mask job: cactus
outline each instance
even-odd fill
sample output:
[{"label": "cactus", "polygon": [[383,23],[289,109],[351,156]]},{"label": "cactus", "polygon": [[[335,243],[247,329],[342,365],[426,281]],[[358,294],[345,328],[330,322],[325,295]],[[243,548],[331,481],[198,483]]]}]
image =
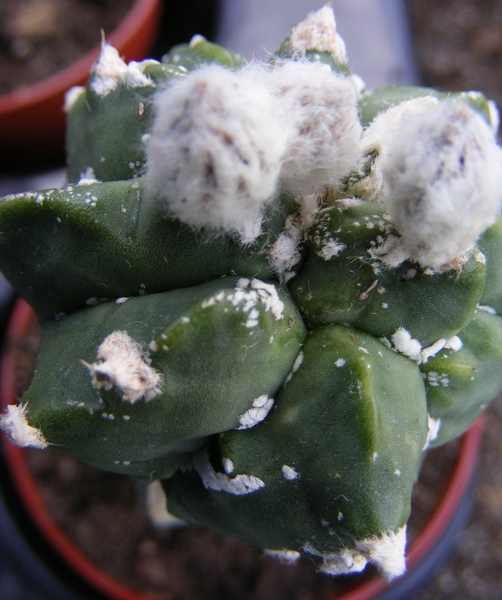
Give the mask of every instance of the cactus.
[{"label": "cactus", "polygon": [[101,469],[129,474],[144,482],[161,479],[171,512],[187,522],[207,525],[283,556],[307,555],[327,574],[352,573],[373,562],[389,580],[403,573],[411,493],[426,449],[462,435],[502,387],[502,273],[499,266],[502,249],[502,152],[496,143],[497,109],[479,92],[448,94],[425,88],[402,87],[367,91],[352,71],[330,7],[323,7],[293,29],[267,64],[252,63],[198,36],[157,60],[126,65],[106,43],[85,87],[68,92],[68,183],[60,188],[7,196],[0,201],[0,268],[19,293],[33,305],[41,324],[42,338],[34,380],[19,404],[10,406],[0,422],[15,444],[66,451]]}]

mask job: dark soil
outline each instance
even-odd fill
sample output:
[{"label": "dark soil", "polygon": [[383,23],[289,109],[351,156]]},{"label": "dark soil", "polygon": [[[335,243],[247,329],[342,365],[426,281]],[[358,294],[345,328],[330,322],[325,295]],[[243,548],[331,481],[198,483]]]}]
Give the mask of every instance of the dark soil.
[{"label": "dark soil", "polygon": [[[284,564],[250,545],[200,527],[155,528],[148,519],[133,481],[128,477],[102,472],[81,463],[72,457],[47,450],[29,450],[27,454],[31,469],[35,473],[47,505],[55,519],[82,551],[105,571],[123,583],[159,599],[181,600],[312,600],[341,593],[375,576],[375,569],[367,568],[365,574],[334,578],[319,574],[309,559],[303,558],[293,565]],[[459,443],[454,442],[429,453],[414,491],[412,517],[409,524],[409,541],[413,540],[433,511],[444,492],[450,470],[455,461]]]},{"label": "dark soil", "polygon": [[0,0],[0,94],[38,81],[68,66],[101,42],[101,30],[108,35],[122,19],[135,0]]}]

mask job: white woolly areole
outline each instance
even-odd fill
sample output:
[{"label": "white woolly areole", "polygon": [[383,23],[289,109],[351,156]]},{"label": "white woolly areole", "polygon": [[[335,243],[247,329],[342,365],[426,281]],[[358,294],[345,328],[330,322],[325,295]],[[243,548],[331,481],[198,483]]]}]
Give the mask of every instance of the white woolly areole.
[{"label": "white woolly areole", "polygon": [[194,466],[200,477],[205,488],[230,493],[236,495],[246,495],[262,488],[266,485],[261,479],[249,475],[239,474],[231,478],[227,475],[215,471],[210,462],[206,448],[194,454],[193,459]]},{"label": "white woolly areole", "polygon": [[285,227],[271,246],[268,253],[269,262],[274,271],[278,274],[283,282],[295,274],[290,271],[301,259],[300,245],[303,240],[302,224],[299,218],[295,218],[293,215],[289,215],[286,220]]},{"label": "white woolly areole", "polygon": [[461,103],[440,102],[418,113],[411,119],[405,121],[389,140],[386,153],[382,158],[381,167],[387,190],[385,202],[392,221],[401,236],[400,244],[409,258],[425,267],[441,270],[451,263],[462,260],[483,231],[494,222],[502,203],[502,152],[496,143],[493,131],[477,113]]},{"label": "white woolly areole", "polygon": [[4,430],[10,438],[11,442],[20,447],[32,447],[40,449],[46,448],[48,444],[41,431],[34,427],[29,425],[26,416],[26,405],[8,405],[6,413],[0,417],[0,428]]},{"label": "white woolly areole", "polygon": [[280,299],[276,287],[272,284],[268,284],[258,279],[254,279],[240,278],[236,283],[236,287],[235,292],[228,298],[235,306],[243,302],[244,306],[243,311],[246,312],[255,305],[258,301],[263,305],[266,312],[271,312],[276,320],[284,320],[284,304]]},{"label": "white woolly areole", "polygon": [[433,418],[428,413],[428,425],[427,438],[423,449],[424,451],[428,449],[430,445],[430,442],[434,441],[438,437],[441,426],[441,418]]},{"label": "white woolly areole", "polygon": [[309,13],[306,18],[293,28],[289,37],[290,44],[294,52],[304,53],[310,50],[313,51],[330,53],[335,59],[342,63],[347,63],[348,61],[345,44],[343,40],[337,32],[336,23],[333,9],[329,6],[325,6],[319,10]]},{"label": "white woolly areole", "polygon": [[143,72],[144,67],[153,61],[149,61],[138,63],[132,60],[128,65],[124,62],[115,48],[103,41],[99,58],[93,69],[94,76],[92,79],[91,86],[94,92],[100,96],[106,96],[120,85],[124,85],[128,87],[136,87],[153,86],[154,82],[147,76]]},{"label": "white woolly areole", "polygon": [[64,112],[69,112],[76,102],[81,95],[86,92],[84,86],[73,86],[67,90],[65,94],[64,107]]},{"label": "white woolly areole", "polygon": [[146,148],[148,170],[147,177],[151,188],[167,200],[170,210],[183,221],[194,226],[207,226],[226,231],[238,231],[244,244],[251,241],[260,233],[262,207],[271,199],[275,191],[287,137],[281,122],[277,117],[277,102],[265,84],[251,79],[242,71],[236,72],[211,64],[193,72],[188,78],[178,81],[159,93],[156,98],[157,115]]},{"label": "white woolly areole", "polygon": [[288,465],[283,465],[282,468],[282,473],[284,478],[289,481],[293,481],[299,478],[299,473],[292,467]]},{"label": "white woolly areole", "polygon": [[99,347],[97,357],[101,361],[91,364],[84,363],[93,376],[92,385],[97,389],[111,390],[114,386],[122,396],[122,400],[132,404],[141,399],[149,401],[161,393],[162,376],[150,365],[151,361],[144,351],[139,343],[134,340],[124,331],[115,331],[105,338]]},{"label": "white woolly areole", "polygon": [[357,551],[348,549],[335,553],[324,553],[314,547],[312,543],[308,542],[301,548],[305,553],[324,559],[319,569],[322,572],[331,575],[347,574],[360,572],[365,568],[367,561],[365,557]]},{"label": "white woolly areole", "polygon": [[391,336],[392,343],[396,350],[414,360],[421,361],[421,353],[422,347],[419,341],[411,336],[410,332],[403,327],[399,327]]},{"label": "white woolly areole", "polygon": [[401,575],[406,571],[405,557],[406,535],[406,525],[394,532],[386,532],[381,536],[356,542],[356,549],[370,562],[377,566],[381,573],[387,580],[391,580],[396,577]]},{"label": "white woolly areole", "polygon": [[282,563],[291,564],[297,562],[301,555],[299,552],[291,550],[283,549],[285,550],[275,550],[265,549],[264,552],[266,555],[277,559]]},{"label": "white woolly areole", "polygon": [[450,349],[454,351],[458,351],[463,347],[463,343],[461,339],[457,336],[453,336],[453,337],[447,340],[444,347],[447,349]]},{"label": "white woolly areole", "polygon": [[239,416],[239,421],[240,425],[237,429],[248,429],[253,427],[264,420],[274,405],[274,399],[270,398],[266,395],[261,395],[253,401],[252,406],[246,412]]},{"label": "white woolly areole", "polygon": [[332,72],[326,65],[308,61],[285,61],[269,71],[252,67],[248,70],[257,77],[268,79],[268,85],[275,96],[282,111],[283,130],[288,133],[287,149],[282,159],[280,183],[282,189],[296,195],[303,195],[319,192],[329,185],[336,186],[361,158],[361,139],[362,129],[358,117],[357,103],[358,99],[356,87],[351,79]]}]

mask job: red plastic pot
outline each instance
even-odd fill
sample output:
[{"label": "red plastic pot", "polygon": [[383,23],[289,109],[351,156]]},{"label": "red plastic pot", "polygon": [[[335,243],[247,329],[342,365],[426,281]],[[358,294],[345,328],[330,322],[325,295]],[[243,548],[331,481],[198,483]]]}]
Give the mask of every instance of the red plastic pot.
[{"label": "red plastic pot", "polygon": [[[2,156],[1,169],[10,168],[37,167],[59,161],[64,163],[65,114],[63,110],[65,92],[72,86],[83,85],[87,79],[92,65],[99,55],[99,44],[76,62],[59,72],[45,79],[27,87],[15,90],[7,94],[0,95],[0,152]],[[127,61],[144,59],[153,45],[160,20],[162,0],[137,0],[122,21],[110,35],[107,41],[116,48]]]},{"label": "red plastic pot", "polygon": [[[466,503],[472,490],[482,439],[482,419],[479,419],[463,437],[457,460],[445,493],[428,523],[408,549],[407,560],[408,573],[391,585],[378,577],[350,592],[337,596],[337,600],[393,600],[409,598],[410,585],[423,584],[423,574],[420,570],[423,563],[428,562],[428,570],[437,565],[438,557],[444,558],[446,537],[453,539],[452,528],[453,524],[461,525],[458,518],[467,515]],[[54,521],[45,505],[40,491],[28,467],[23,450],[11,444],[2,436],[3,450],[10,474],[29,515],[47,541],[72,569],[94,589],[106,597],[115,600],[151,600],[151,598],[126,587],[105,573],[85,556],[82,552],[66,535]],[[14,309],[5,336],[5,351],[2,358],[0,374],[0,395],[2,413],[8,404],[16,403],[16,366],[13,355],[7,350],[14,347],[26,335],[33,323],[34,315],[32,309],[23,300],[19,300]],[[323,600],[336,600],[328,597]]]}]

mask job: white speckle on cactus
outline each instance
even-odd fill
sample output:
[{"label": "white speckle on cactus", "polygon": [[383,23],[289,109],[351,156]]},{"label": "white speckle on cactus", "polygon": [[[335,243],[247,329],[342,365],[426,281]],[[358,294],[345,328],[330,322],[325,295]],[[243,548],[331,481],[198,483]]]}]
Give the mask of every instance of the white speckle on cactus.
[{"label": "white speckle on cactus", "polygon": [[128,415],[123,415],[122,417],[124,421],[127,421],[125,422],[129,421],[131,417]]},{"label": "white speckle on cactus", "polygon": [[150,401],[161,393],[161,386],[162,380],[161,376],[150,364],[151,360],[145,353],[139,343],[134,340],[124,331],[115,331],[105,338],[99,347],[97,356],[100,361],[92,364],[84,363],[93,376],[92,385],[97,389],[111,390],[114,386],[121,394],[124,401],[132,404],[141,399]]},{"label": "white speckle on cactus", "polygon": [[316,548],[311,542],[306,542],[301,549],[306,553],[324,560],[319,568],[321,572],[331,575],[336,575],[360,572],[366,567],[367,561],[363,555],[357,551],[348,549],[335,553],[324,553]]},{"label": "white speckle on cactus", "polygon": [[385,532],[379,537],[372,538],[356,542],[356,547],[358,551],[365,556],[367,560],[376,566],[387,580],[391,580],[396,577],[403,574],[406,570],[405,559],[406,533],[406,525],[394,532]]},{"label": "white speckle on cactus", "polygon": [[261,395],[253,401],[252,406],[246,412],[239,416],[239,421],[240,425],[238,428],[239,430],[252,428],[259,423],[264,420],[274,405],[274,400],[266,395]]},{"label": "white speckle on cactus", "polygon": [[293,28],[289,37],[290,44],[294,52],[298,52],[303,54],[308,51],[325,52],[329,53],[337,60],[342,63],[347,63],[348,60],[344,41],[337,32],[336,23],[334,13],[331,7],[327,5],[317,11],[309,13],[306,18]]},{"label": "white speckle on cactus", "polygon": [[421,360],[421,353],[422,347],[420,343],[417,339],[412,338],[411,334],[403,327],[399,327],[391,336],[392,343],[396,350],[418,362]]},{"label": "white speckle on cactus", "polygon": [[320,250],[315,253],[322,258],[327,261],[339,255],[346,248],[346,244],[339,242],[337,239],[329,238],[325,240],[324,239]]},{"label": "white speckle on cactus", "polygon": [[145,66],[158,62],[150,60],[140,63],[132,61],[127,65],[119,55],[118,51],[103,40],[101,47],[101,52],[98,60],[93,69],[93,74],[91,78],[91,87],[96,94],[100,96],[106,96],[120,85],[124,85],[128,87],[136,87],[155,86],[154,82],[142,72]]},{"label": "white speckle on cactus", "polygon": [[443,373],[439,374],[440,373],[433,371],[427,372],[427,380],[428,384],[432,387],[438,387],[440,386],[445,387],[449,387],[449,377],[447,373]]},{"label": "white speckle on cactus", "polygon": [[223,458],[222,460],[222,464],[225,471],[228,475],[229,475],[233,473],[235,468],[232,460],[227,458]]},{"label": "white speckle on cactus", "polygon": [[94,171],[92,167],[88,167],[83,173],[80,173],[80,178],[76,185],[79,186],[92,185],[90,184],[98,183],[98,180],[96,178]]},{"label": "white speckle on cactus", "polygon": [[250,328],[256,327],[259,323],[259,318],[260,314],[258,310],[257,309],[253,309],[248,313],[248,318],[245,324],[245,327]]},{"label": "white speckle on cactus", "polygon": [[441,350],[446,346],[447,341],[444,339],[439,339],[430,346],[422,349],[420,356],[420,363],[426,363],[430,357],[434,356]]},{"label": "white speckle on cactus", "polygon": [[200,451],[195,453],[193,457],[193,464],[200,477],[205,488],[230,493],[236,495],[246,495],[265,487],[265,483],[260,479],[252,475],[239,474],[231,478],[227,474],[216,472],[210,463],[206,448]]},{"label": "white speckle on cactus", "polygon": [[292,215],[289,215],[285,224],[285,228],[279,235],[276,240],[269,249],[269,262],[275,272],[280,276],[281,280],[289,279],[295,274],[291,272],[292,267],[300,261],[301,257],[299,246],[302,240],[302,227],[300,221]]},{"label": "white speckle on cactus", "polygon": [[[381,168],[386,185],[385,203],[392,221],[401,236],[399,247],[410,259],[437,270],[443,270],[456,261],[462,262],[480,234],[493,223],[501,208],[502,198],[502,150],[497,146],[493,131],[479,115],[463,104],[444,101],[419,112],[411,119],[404,120],[387,142],[387,150],[381,161]],[[397,264],[391,255],[390,264]]]},{"label": "white speckle on cactus", "polygon": [[234,294],[228,297],[235,306],[245,300],[245,304],[243,310],[246,312],[256,305],[258,301],[262,303],[266,312],[272,312],[276,320],[280,320],[284,319],[284,304],[280,299],[276,287],[272,284],[268,284],[258,279],[254,279],[240,278],[237,282]]},{"label": "white speckle on cactus", "polygon": [[477,305],[477,309],[490,314],[497,314],[497,311],[492,307],[485,305]]},{"label": "white speckle on cactus", "polygon": [[0,428],[6,432],[11,442],[21,447],[32,447],[40,449],[46,448],[48,444],[40,430],[30,425],[26,417],[27,408],[26,405],[8,405],[6,413],[0,417]]},{"label": "white speckle on cactus", "polygon": [[339,368],[343,367],[346,363],[346,359],[342,358],[340,358],[336,360],[334,364]]},{"label": "white speckle on cactus", "polygon": [[128,297],[121,297],[116,299],[115,303],[119,305],[124,303],[125,302],[130,298]]},{"label": "white speckle on cactus", "polygon": [[283,465],[282,468],[282,473],[284,478],[289,481],[293,481],[298,479],[300,475],[299,474],[293,467],[287,465]]},{"label": "white speckle on cactus", "polygon": [[441,425],[441,418],[436,418],[431,417],[428,413],[428,421],[427,426],[428,424],[427,438],[423,449],[424,451],[428,449],[431,442],[438,438]]},{"label": "white speckle on cactus", "polygon": [[158,93],[156,100],[157,115],[146,147],[148,171],[147,179],[152,189],[167,200],[170,210],[183,221],[194,226],[207,226],[226,231],[238,231],[244,244],[250,242],[260,233],[262,207],[273,197],[278,179],[282,156],[286,146],[286,132],[281,121],[277,118],[278,104],[266,85],[247,76],[244,71],[236,72],[211,64],[202,68]]},{"label": "white speckle on cactus", "polygon": [[206,41],[205,37],[199,34],[195,34],[191,39],[189,45],[190,48],[195,48],[197,45]]},{"label": "white speckle on cactus", "polygon": [[356,90],[352,80],[334,73],[324,65],[307,61],[285,61],[269,71],[257,71],[268,82],[268,86],[275,96],[282,112],[283,130],[289,134],[280,175],[280,185],[282,189],[296,195],[305,195],[321,191],[328,185],[337,186],[342,179],[362,157],[361,142],[362,128],[358,118]]},{"label": "white speckle on cactus", "polygon": [[284,384],[285,385],[291,381],[293,377],[293,376],[299,369],[304,359],[304,355],[303,351],[300,351],[294,362],[290,372],[287,377]]},{"label": "white speckle on cactus", "polygon": [[463,347],[463,343],[461,339],[457,336],[453,336],[453,337],[447,340],[444,347],[446,349],[450,349],[454,351],[458,351]]},{"label": "white speckle on cactus", "polygon": [[265,549],[264,553],[268,556],[279,559],[283,563],[289,564],[297,562],[301,555],[299,552],[291,550],[273,550]]},{"label": "white speckle on cactus", "polygon": [[167,511],[167,498],[161,483],[159,480],[155,480],[146,486],[146,509],[148,517],[155,526],[166,529],[183,526],[185,523]]},{"label": "white speckle on cactus", "polygon": [[77,101],[80,96],[85,93],[85,88],[82,86],[73,86],[65,92],[64,111],[69,112]]}]

